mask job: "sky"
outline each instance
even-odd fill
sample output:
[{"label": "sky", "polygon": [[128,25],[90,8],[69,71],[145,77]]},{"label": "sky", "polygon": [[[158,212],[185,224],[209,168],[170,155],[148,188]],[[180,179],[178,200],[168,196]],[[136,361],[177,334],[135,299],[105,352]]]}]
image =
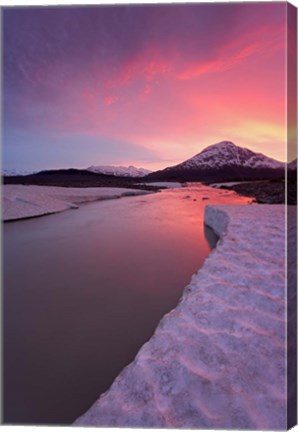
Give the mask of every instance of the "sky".
[{"label": "sky", "polygon": [[225,140],[280,160],[286,160],[286,17],[287,3],[203,3],[199,4],[107,6],[25,7],[3,8],[3,168],[26,170],[69,167],[83,168],[92,165],[133,165],[154,170],[177,164],[196,154],[209,145]]}]

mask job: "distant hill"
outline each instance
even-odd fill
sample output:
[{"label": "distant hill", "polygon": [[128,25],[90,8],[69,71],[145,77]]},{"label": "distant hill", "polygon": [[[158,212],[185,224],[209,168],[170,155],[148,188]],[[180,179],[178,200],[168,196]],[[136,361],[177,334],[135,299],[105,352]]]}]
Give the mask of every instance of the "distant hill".
[{"label": "distant hill", "polygon": [[16,169],[4,169],[2,173],[2,175],[7,176],[23,176],[33,174],[37,171],[18,170]]},{"label": "distant hill", "polygon": [[40,172],[28,175],[16,175],[4,176],[3,179],[4,184],[42,185],[45,186],[77,187],[121,187],[137,189],[153,190],[157,190],[157,187],[148,185],[141,185],[135,184],[135,178],[129,177],[117,177],[113,175],[109,175],[92,172],[87,169],[83,170],[71,168],[69,169],[59,169],[40,171]]},{"label": "distant hill", "polygon": [[87,168],[87,170],[92,172],[104,174],[117,176],[120,177],[142,177],[150,173],[151,173],[151,171],[147,169],[141,168],[137,168],[133,166],[123,167],[125,166],[108,166],[104,165],[102,166],[91,166]]}]

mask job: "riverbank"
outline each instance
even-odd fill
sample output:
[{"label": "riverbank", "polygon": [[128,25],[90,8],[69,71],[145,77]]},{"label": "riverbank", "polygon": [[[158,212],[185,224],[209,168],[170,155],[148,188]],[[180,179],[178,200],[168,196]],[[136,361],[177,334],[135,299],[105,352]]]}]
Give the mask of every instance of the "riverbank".
[{"label": "riverbank", "polygon": [[115,188],[105,187],[83,188],[79,188],[48,186],[20,185],[4,185],[2,188],[2,218],[5,222],[51,214],[71,209],[75,209],[79,208],[79,204],[100,200],[112,199],[116,199],[127,196],[134,196],[147,194],[152,192],[139,189]]},{"label": "riverbank", "polygon": [[126,367],[116,379],[110,389],[100,397],[88,411],[76,421],[75,425],[86,426],[236,429],[286,429],[286,418],[285,307],[285,209],[283,205],[263,205],[237,206],[207,206],[205,212],[205,224],[213,229],[220,237],[217,247],[208,257],[200,271],[193,276],[177,307],[163,317],[150,340],[141,348],[134,361]]},{"label": "riverbank", "polygon": [[290,177],[287,182],[287,188],[285,181],[280,179],[278,180],[251,181],[223,183],[214,184],[212,186],[235,191],[237,194],[253,198],[255,203],[262,204],[285,204],[287,198],[287,205],[297,205],[297,179]]}]

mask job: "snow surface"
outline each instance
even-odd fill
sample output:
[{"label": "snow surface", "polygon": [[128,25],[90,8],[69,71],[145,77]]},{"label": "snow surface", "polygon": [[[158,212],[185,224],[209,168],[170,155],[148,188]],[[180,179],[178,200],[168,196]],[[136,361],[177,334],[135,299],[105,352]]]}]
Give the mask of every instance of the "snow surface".
[{"label": "snow surface", "polygon": [[134,361],[125,368],[115,380],[110,389],[100,397],[86,413],[76,420],[75,425],[82,426],[238,429],[286,429],[285,334],[285,207],[281,205],[226,205],[222,206],[207,206],[205,210],[205,221],[220,237],[218,244],[206,260],[203,267],[192,278],[176,308],[162,318],[152,338],[141,348]]},{"label": "snow surface", "polygon": [[108,166],[105,165],[101,166],[91,166],[86,169],[92,172],[99,173],[101,173],[111,175],[129,177],[142,177],[150,173],[151,173],[151,171],[147,169],[141,168],[137,168],[133,166],[123,167],[125,166]]},{"label": "snow surface", "polygon": [[198,168],[203,169],[218,168],[227,166],[234,166],[256,168],[284,168],[285,164],[274,159],[268,157],[260,153],[255,153],[248,149],[240,147],[229,141],[222,141],[222,142],[206,147],[203,151],[191,158],[175,166],[177,168],[192,169],[196,169]]},{"label": "snow surface", "polygon": [[23,176],[33,174],[37,172],[35,171],[22,170],[12,169],[4,169],[2,173],[2,175],[9,176]]},{"label": "snow surface", "polygon": [[106,188],[102,187],[90,188],[71,188],[46,186],[4,185],[2,188],[2,217],[3,221],[14,220],[59,212],[70,209],[77,209],[79,204],[99,200],[119,198],[124,196],[143,195],[151,192],[141,190],[121,188]]}]

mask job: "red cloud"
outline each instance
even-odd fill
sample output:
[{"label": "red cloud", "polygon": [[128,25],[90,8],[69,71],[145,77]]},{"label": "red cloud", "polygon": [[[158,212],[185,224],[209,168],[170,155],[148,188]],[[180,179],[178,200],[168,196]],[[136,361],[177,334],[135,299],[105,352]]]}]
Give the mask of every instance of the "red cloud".
[{"label": "red cloud", "polygon": [[226,44],[221,46],[221,48],[218,52],[216,57],[210,60],[193,62],[177,74],[177,79],[184,80],[193,79],[207,73],[213,73],[226,71],[238,65],[250,57],[263,52],[263,53],[268,55],[277,50],[284,44],[284,37],[285,31],[284,27],[264,26],[264,27],[255,32],[243,34],[239,39],[231,41]]},{"label": "red cloud", "polygon": [[186,80],[196,78],[202,75],[207,73],[222,72],[230,69],[240,63],[247,58],[253,55],[261,49],[256,43],[245,46],[238,51],[225,58],[222,57],[218,59],[204,62],[197,65],[191,65],[178,74],[177,77],[180,80]]}]

